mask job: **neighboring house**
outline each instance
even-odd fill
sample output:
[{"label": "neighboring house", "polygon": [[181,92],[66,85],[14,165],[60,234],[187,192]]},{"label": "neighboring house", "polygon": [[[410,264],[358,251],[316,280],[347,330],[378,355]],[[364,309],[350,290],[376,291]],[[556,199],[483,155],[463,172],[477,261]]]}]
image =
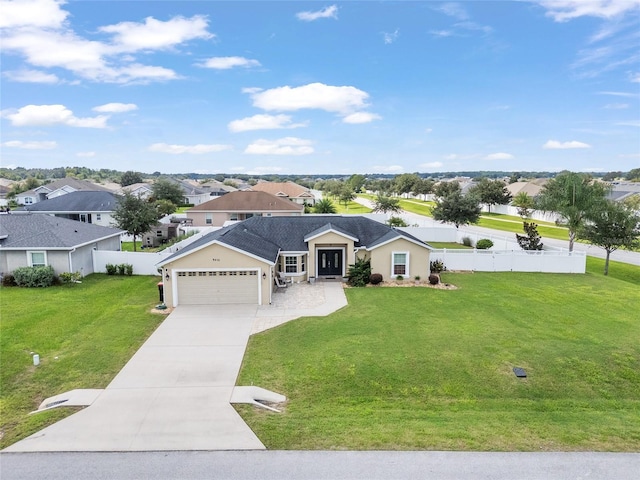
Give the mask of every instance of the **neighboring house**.
[{"label": "neighboring house", "polygon": [[519,193],[525,192],[529,197],[533,198],[537,197],[542,189],[541,185],[531,182],[526,182],[516,182],[506,185],[507,189],[514,199]]},{"label": "neighboring house", "polygon": [[142,246],[146,248],[157,247],[162,245],[175,238],[179,235],[179,231],[180,223],[159,223],[151,230],[142,236]]},{"label": "neighboring house", "polygon": [[635,195],[640,195],[640,182],[615,181],[611,183],[611,190],[609,194],[608,193],[608,198],[615,201],[622,201]]},{"label": "neighboring house", "polygon": [[315,205],[316,199],[312,192],[307,188],[290,181],[286,182],[266,182],[262,181],[251,187],[251,190],[265,192],[283,198],[288,199],[299,204],[306,204],[311,206]]},{"label": "neighboring house", "polygon": [[7,214],[0,216],[0,273],[12,273],[16,268],[28,266],[51,266],[57,275],[64,272],[79,272],[84,276],[93,272],[92,250],[107,250],[116,251],[120,250],[120,237],[122,230],[79,222],[47,215],[25,215]]},{"label": "neighboring house", "polygon": [[58,179],[52,182],[18,194],[15,198],[16,202],[20,205],[30,205],[70,193],[78,191],[94,191],[107,192],[110,190],[86,180],[80,180],[70,177],[61,179]]},{"label": "neighboring house", "polygon": [[204,191],[209,193],[210,197],[218,197],[230,192],[238,190],[236,188],[225,184],[216,180],[209,180],[205,182],[201,183],[195,180],[187,180],[187,182]]},{"label": "neighboring house", "polygon": [[109,227],[114,223],[112,214],[116,207],[119,197],[111,192],[81,191],[77,191],[48,200],[42,201],[32,205],[25,206],[20,210],[15,210],[14,214],[34,213],[51,215],[72,220]]},{"label": "neighboring house", "polygon": [[222,226],[229,221],[241,221],[256,216],[298,216],[304,214],[304,207],[295,203],[264,192],[248,191],[235,191],[196,206],[186,211],[187,216],[193,220],[193,226]]},{"label": "neighboring house", "polygon": [[146,183],[137,183],[123,187],[121,187],[118,191],[114,192],[118,194],[123,194],[124,192],[128,192],[135,196],[143,199],[147,199],[152,196],[153,192],[152,186]]},{"label": "neighboring house", "polygon": [[194,185],[188,181],[184,181],[172,178],[168,178],[167,180],[174,183],[178,184],[181,188],[183,192],[184,198],[183,200],[185,204],[188,204],[196,206],[201,204],[210,200],[211,198],[210,192],[203,189],[199,187]]},{"label": "neighboring house", "polygon": [[231,303],[266,304],[271,303],[276,277],[279,273],[298,283],[313,278],[341,278],[347,275],[349,265],[355,263],[356,258],[369,259],[373,273],[381,273],[386,280],[401,275],[407,278],[419,275],[425,278],[429,275],[429,246],[411,235],[362,216],[318,215],[307,215],[296,217],[255,217],[210,233],[195,241],[158,264],[163,273],[165,302],[171,306],[191,304],[224,304]]},{"label": "neighboring house", "polygon": [[11,190],[11,188],[7,186],[0,184],[0,207],[3,207],[9,204],[8,203],[7,197]]}]

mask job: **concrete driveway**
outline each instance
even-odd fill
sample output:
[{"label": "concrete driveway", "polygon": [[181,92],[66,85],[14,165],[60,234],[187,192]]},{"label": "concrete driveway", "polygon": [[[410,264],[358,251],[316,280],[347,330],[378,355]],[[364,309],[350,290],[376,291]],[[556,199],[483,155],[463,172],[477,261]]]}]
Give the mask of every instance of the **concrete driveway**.
[{"label": "concrete driveway", "polygon": [[293,285],[274,295],[273,304],[261,306],[237,305],[203,306],[179,306],[162,323],[105,389],[97,392],[97,397],[90,406],[6,448],[5,452],[94,451],[231,450],[252,450],[266,448],[229,403],[241,365],[249,336],[303,316],[324,316],[348,305],[340,282],[318,282],[314,285],[304,284]]},{"label": "concrete driveway", "polygon": [[202,306],[181,306],[175,309],[143,345],[91,406],[9,447],[4,451],[118,451],[264,449],[263,445],[229,403],[258,307],[254,306],[225,305],[213,308]]}]

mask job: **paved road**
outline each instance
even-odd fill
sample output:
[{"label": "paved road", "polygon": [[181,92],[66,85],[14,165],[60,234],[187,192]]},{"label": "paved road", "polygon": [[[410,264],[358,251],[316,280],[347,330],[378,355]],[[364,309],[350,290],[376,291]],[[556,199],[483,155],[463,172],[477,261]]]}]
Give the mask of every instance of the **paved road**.
[{"label": "paved road", "polygon": [[105,453],[46,453],[0,454],[0,477],[4,480],[37,480],[116,479],[122,480],[169,479],[225,479],[268,480],[295,479],[314,480],[393,479],[464,480],[626,480],[637,479],[640,465],[640,454],[592,453],[488,453],[466,452],[309,452],[287,451],[230,451],[226,452],[155,452]]},{"label": "paved road", "polygon": [[[616,261],[640,266],[640,252],[633,252],[622,250],[617,250],[611,254],[610,259]],[[426,227],[434,225],[442,225],[432,219],[432,218],[404,211],[400,215],[408,224],[416,224],[422,227]],[[601,248],[592,245],[576,242],[574,245],[574,251],[584,251],[590,256],[604,259],[607,253]],[[508,232],[470,225],[460,228],[464,230],[475,233],[513,238],[513,234]],[[570,245],[568,241],[553,239],[542,237],[542,240],[545,245],[568,249]],[[358,197],[355,201],[369,207],[372,207],[372,202]]]}]

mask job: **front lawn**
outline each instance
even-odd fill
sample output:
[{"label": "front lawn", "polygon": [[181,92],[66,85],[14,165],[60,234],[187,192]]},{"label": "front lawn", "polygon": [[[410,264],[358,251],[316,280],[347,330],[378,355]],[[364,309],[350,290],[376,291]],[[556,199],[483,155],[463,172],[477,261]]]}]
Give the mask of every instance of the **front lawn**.
[{"label": "front lawn", "polygon": [[[0,303],[2,311],[0,326],[1,371],[0,376],[0,449],[5,447],[72,413],[72,408],[62,408],[29,416],[45,398],[78,388],[105,388],[165,316],[149,313],[158,302],[157,276],[111,276],[96,274],[83,278],[82,284],[37,288],[0,287]],[[33,367],[32,352],[40,355],[40,366]]]},{"label": "front lawn", "polygon": [[[459,287],[456,291],[424,288],[347,288],[349,306],[327,317],[301,319],[251,337],[238,382],[239,386],[254,384],[286,395],[289,399],[280,415],[245,405],[236,408],[269,449],[345,449],[546,451],[553,450],[636,451],[640,450],[640,323],[637,315],[640,296],[637,267],[613,268],[624,279],[603,276],[599,261],[590,259],[587,275],[504,273],[442,274],[443,280]],[[512,367],[524,367],[529,377],[516,379]]]}]

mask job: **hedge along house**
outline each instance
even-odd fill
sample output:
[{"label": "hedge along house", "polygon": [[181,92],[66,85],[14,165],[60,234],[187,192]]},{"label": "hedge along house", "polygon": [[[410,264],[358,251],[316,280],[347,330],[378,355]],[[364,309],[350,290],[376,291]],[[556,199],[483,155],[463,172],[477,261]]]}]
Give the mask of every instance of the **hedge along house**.
[{"label": "hedge along house", "polygon": [[207,234],[158,264],[164,279],[164,298],[167,305],[230,304],[237,303],[262,305],[271,303],[276,276],[282,275],[294,282],[303,282],[311,278],[340,279],[347,275],[349,265],[354,264],[357,258],[370,260],[373,273],[381,273],[386,280],[401,275],[406,277],[429,274],[429,246],[417,238],[365,217],[332,215],[307,215],[298,217],[255,217]]}]

